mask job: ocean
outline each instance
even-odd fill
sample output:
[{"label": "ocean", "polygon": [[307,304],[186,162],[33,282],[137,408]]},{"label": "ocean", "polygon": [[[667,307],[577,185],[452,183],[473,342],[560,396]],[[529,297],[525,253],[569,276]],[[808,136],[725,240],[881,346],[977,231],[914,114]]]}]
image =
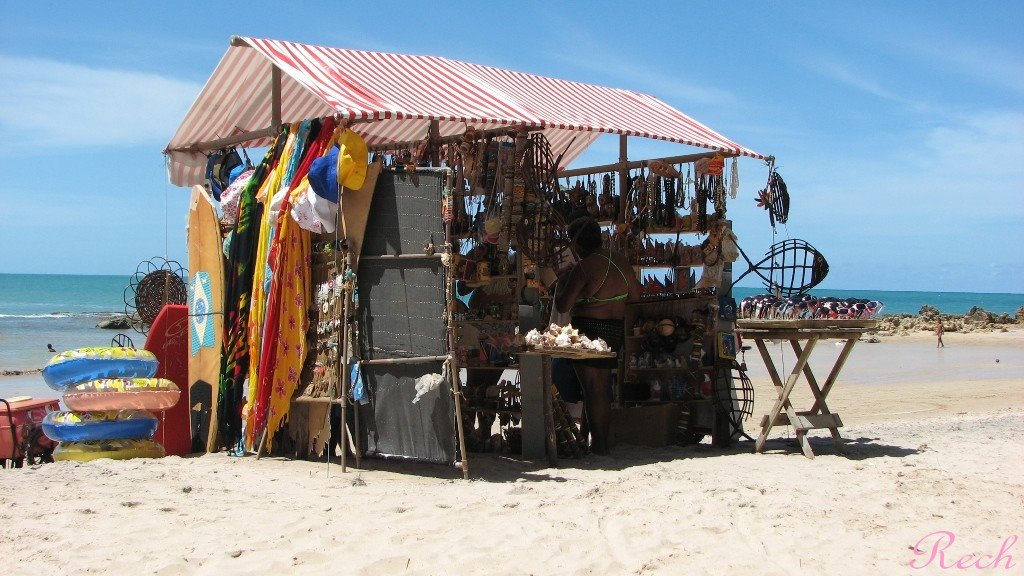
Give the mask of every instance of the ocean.
[{"label": "ocean", "polygon": [[[49,343],[58,351],[88,346],[109,346],[113,337],[122,331],[95,328],[97,323],[112,316],[125,313],[124,290],[129,284],[129,276],[23,274],[0,274],[0,371],[39,369],[54,355],[46,350]],[[144,343],[145,336],[130,329],[125,331],[139,347]]]},{"label": "ocean", "polygon": [[[125,313],[124,292],[129,283],[130,276],[0,274],[0,371],[40,369],[53,355],[47,351],[47,344],[52,344],[57,351],[87,346],[106,346],[120,331],[95,328],[98,322],[111,316]],[[883,301],[885,314],[917,313],[924,304],[934,306],[944,313],[964,314],[973,306],[980,306],[991,312],[1014,314],[1018,307],[1024,305],[1024,294],[841,290],[813,290],[813,295],[865,298]],[[762,289],[737,287],[733,291],[736,299],[760,293]],[[145,335],[129,329],[125,331],[139,347],[145,342]]]}]

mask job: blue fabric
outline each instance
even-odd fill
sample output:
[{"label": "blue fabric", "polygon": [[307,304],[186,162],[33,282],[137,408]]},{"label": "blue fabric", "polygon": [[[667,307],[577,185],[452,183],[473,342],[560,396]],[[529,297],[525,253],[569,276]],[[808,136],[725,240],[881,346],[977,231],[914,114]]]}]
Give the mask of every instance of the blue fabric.
[{"label": "blue fabric", "polygon": [[210,187],[212,196],[219,202],[222,190],[222,189],[215,176],[215,167],[224,155],[220,150],[211,154],[208,159],[205,176]]},{"label": "blue fabric", "polygon": [[240,164],[231,170],[229,175],[228,184],[229,185],[237,179],[243,172],[252,167],[245,164]]},{"label": "blue fabric", "polygon": [[315,193],[322,198],[334,203],[338,203],[338,178],[337,167],[339,148],[335,145],[327,154],[313,161],[308,172],[308,178],[310,185]]},{"label": "blue fabric", "polygon": [[350,381],[352,388],[352,392],[353,400],[363,405],[367,404],[369,401],[361,374],[360,366],[358,363],[354,363],[351,368],[350,373]]}]

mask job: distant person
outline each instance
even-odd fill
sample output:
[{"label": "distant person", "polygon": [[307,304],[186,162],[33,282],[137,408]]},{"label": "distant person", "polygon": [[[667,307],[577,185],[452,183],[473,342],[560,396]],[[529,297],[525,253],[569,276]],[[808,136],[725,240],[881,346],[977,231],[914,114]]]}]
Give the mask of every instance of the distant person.
[{"label": "distant person", "polygon": [[937,343],[937,347],[944,347],[943,338],[944,328],[941,319],[938,319],[936,327]]},{"label": "distant person", "polygon": [[48,352],[52,353],[56,353],[57,351],[53,348],[52,344],[49,344],[48,342],[47,347]]}]

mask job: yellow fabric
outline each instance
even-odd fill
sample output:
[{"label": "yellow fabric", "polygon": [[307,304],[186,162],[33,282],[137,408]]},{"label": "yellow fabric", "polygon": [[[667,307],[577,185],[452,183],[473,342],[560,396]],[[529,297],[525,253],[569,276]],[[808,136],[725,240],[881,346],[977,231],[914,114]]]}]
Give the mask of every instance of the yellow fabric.
[{"label": "yellow fabric", "polygon": [[[281,250],[275,275],[281,282],[281,299],[280,330],[272,352],[277,359],[272,380],[272,388],[267,419],[267,440],[268,450],[272,449],[272,439],[282,425],[290,407],[292,396],[299,383],[306,352],[306,332],[308,328],[307,306],[309,298],[310,272],[310,232],[300,228],[288,213],[279,220],[277,233]],[[294,188],[300,191],[306,187],[301,183]],[[293,194],[288,201],[289,206],[296,198]]]},{"label": "yellow fabric", "polygon": [[367,145],[360,136],[347,127],[337,139],[340,150],[338,156],[337,170],[339,183],[350,190],[359,190],[362,186],[366,176],[368,164],[368,152]]},{"label": "yellow fabric", "polygon": [[298,128],[297,123],[291,129],[279,160],[273,171],[268,176],[260,189],[258,198],[264,207],[263,219],[260,225],[256,257],[254,261],[254,272],[248,329],[248,344],[250,356],[248,381],[252,384],[247,388],[244,412],[251,407],[255,397],[259,371],[264,324],[266,313],[266,273],[273,228],[274,217],[269,209],[270,200],[280,188],[292,154],[294,151]]}]

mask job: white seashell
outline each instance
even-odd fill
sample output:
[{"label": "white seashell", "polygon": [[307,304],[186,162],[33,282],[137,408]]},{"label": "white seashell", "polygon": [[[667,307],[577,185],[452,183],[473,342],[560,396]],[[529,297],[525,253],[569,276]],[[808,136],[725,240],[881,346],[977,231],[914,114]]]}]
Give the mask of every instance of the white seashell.
[{"label": "white seashell", "polygon": [[559,336],[555,338],[555,346],[565,347],[570,345],[571,343],[570,339],[568,335],[563,333],[559,335]]}]

